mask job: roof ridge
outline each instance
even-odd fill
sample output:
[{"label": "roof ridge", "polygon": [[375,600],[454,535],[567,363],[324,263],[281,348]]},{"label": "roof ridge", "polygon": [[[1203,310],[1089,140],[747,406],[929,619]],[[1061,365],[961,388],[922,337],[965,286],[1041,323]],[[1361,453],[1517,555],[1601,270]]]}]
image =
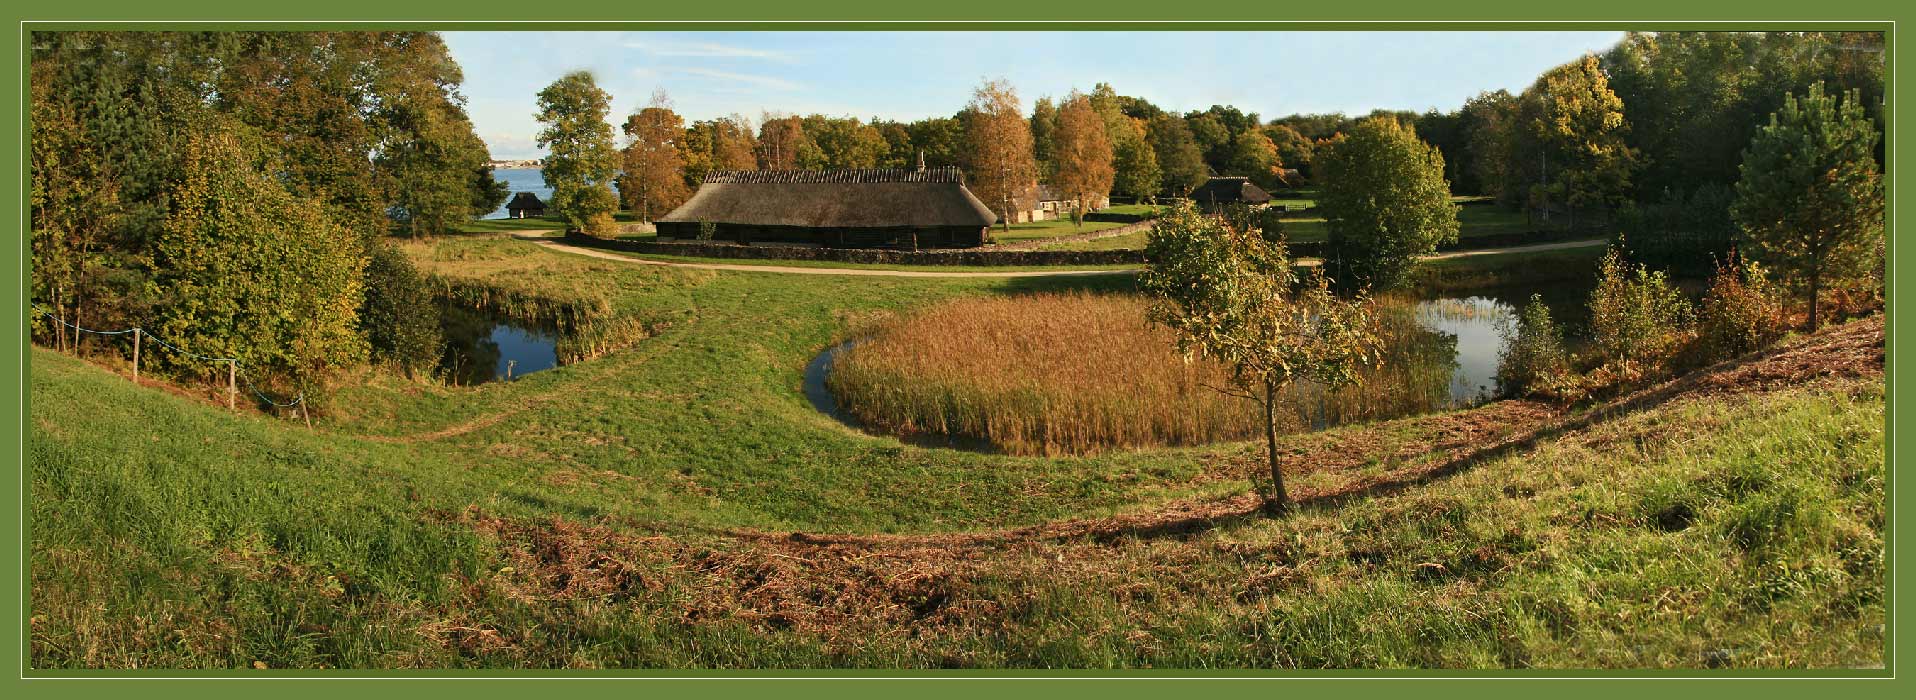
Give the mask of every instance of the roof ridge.
[{"label": "roof ridge", "polygon": [[702,183],[932,183],[963,184],[963,172],[953,165],[920,170],[911,168],[878,168],[811,170],[717,170],[706,173]]}]

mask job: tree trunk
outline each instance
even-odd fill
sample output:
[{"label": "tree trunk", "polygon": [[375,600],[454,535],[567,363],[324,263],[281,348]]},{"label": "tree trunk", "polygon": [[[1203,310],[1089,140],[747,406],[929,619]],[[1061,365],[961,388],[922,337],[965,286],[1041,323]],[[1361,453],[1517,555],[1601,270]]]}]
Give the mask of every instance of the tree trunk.
[{"label": "tree trunk", "polygon": [[1276,399],[1275,393],[1277,386],[1274,381],[1266,380],[1264,400],[1265,418],[1265,433],[1267,444],[1267,463],[1273,486],[1272,492],[1265,502],[1265,510],[1272,516],[1280,515],[1288,509],[1289,501],[1278,459],[1275,409]]},{"label": "tree trunk", "polygon": [[1812,334],[1817,331],[1819,318],[1818,314],[1819,308],[1821,264],[1812,268],[1810,275],[1809,300],[1809,330]]}]

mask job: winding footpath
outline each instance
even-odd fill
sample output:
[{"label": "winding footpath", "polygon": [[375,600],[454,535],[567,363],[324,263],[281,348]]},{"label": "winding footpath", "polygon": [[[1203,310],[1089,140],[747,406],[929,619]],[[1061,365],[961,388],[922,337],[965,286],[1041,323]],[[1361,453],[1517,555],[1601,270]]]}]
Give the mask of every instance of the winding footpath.
[{"label": "winding footpath", "polygon": [[[1140,272],[1137,268],[1092,270],[977,271],[958,272],[857,268],[807,267],[776,265],[672,262],[649,259],[566,244],[547,237],[533,236],[514,236],[549,250],[633,264],[697,269],[790,274],[928,278],[997,278],[1130,275]],[[1423,256],[1422,260],[1440,260],[1475,256],[1540,252],[1603,246],[1608,244],[1608,239],[1590,239],[1499,248],[1462,250]],[[1316,259],[1297,260],[1299,266],[1315,266],[1322,262]]]},{"label": "winding footpath", "polygon": [[1135,269],[953,272],[857,268],[800,267],[794,266],[712,263],[692,263],[659,261],[565,244],[548,239],[523,238],[546,249],[597,258],[635,264],[697,269],[813,275],[833,275],[928,278],[985,278],[1130,275],[1137,273]]}]

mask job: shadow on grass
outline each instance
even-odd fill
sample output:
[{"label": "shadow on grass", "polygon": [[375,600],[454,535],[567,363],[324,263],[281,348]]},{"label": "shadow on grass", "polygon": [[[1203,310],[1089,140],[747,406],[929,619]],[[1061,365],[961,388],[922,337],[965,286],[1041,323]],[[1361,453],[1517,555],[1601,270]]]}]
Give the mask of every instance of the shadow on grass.
[{"label": "shadow on grass", "polygon": [[[1856,322],[1856,328],[1836,329],[1781,347],[1718,363],[1509,438],[1493,444],[1458,453],[1417,473],[1296,499],[1293,509],[1334,508],[1367,498],[1391,495],[1442,480],[1500,458],[1532,449],[1549,440],[1589,429],[1602,423],[1667,404],[1684,397],[1734,393],[1760,393],[1783,387],[1802,386],[1817,379],[1832,377],[1859,377],[1881,372],[1883,356],[1881,317]],[[1266,517],[1261,497],[1246,495],[1209,504],[1212,510],[1179,517],[1082,530],[1079,535],[1103,543],[1127,539],[1187,538],[1213,529],[1240,526]],[[1058,539],[1070,538],[1070,533],[1059,533]]]},{"label": "shadow on grass", "polygon": [[[1759,394],[1786,388],[1799,388],[1827,379],[1882,377],[1885,353],[1882,316],[1874,316],[1751,355],[1716,363],[1681,377],[1627,395],[1564,419],[1551,421],[1487,445],[1454,452],[1416,471],[1297,498],[1293,510],[1334,508],[1366,498],[1392,495],[1451,477],[1484,464],[1612,420],[1693,396]],[[1086,541],[1107,544],[1128,540],[1187,539],[1213,530],[1243,526],[1266,518],[1263,499],[1254,493],[1206,501],[1174,503],[1156,512],[1100,518],[1063,521],[1002,531],[914,536],[813,535],[795,532],[783,537],[765,533],[733,532],[748,539],[777,539],[795,544],[855,546],[995,547],[1035,541]],[[1489,410],[1503,403],[1476,409]]]}]

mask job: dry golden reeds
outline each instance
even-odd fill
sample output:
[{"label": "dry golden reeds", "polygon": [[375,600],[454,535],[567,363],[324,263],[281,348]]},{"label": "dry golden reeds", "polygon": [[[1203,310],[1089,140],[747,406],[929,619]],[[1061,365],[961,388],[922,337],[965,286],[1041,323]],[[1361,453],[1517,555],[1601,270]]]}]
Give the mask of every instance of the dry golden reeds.
[{"label": "dry golden reeds", "polygon": [[[827,384],[843,408],[866,426],[893,433],[982,439],[1011,454],[1085,454],[1115,448],[1194,445],[1256,437],[1261,432],[1261,409],[1254,403],[1215,391],[1230,384],[1229,369],[1212,361],[1179,357],[1170,333],[1145,321],[1146,300],[1136,296],[1071,293],[961,299],[909,317],[880,322],[866,338],[836,356]],[[1450,367],[1449,347],[1423,348],[1405,341],[1420,333],[1410,313],[1389,313],[1386,333],[1396,339],[1384,370],[1368,372],[1364,383],[1325,396],[1313,386],[1290,387],[1295,410],[1281,417],[1288,432],[1321,422],[1337,423],[1393,416],[1428,409],[1445,400]]]}]

